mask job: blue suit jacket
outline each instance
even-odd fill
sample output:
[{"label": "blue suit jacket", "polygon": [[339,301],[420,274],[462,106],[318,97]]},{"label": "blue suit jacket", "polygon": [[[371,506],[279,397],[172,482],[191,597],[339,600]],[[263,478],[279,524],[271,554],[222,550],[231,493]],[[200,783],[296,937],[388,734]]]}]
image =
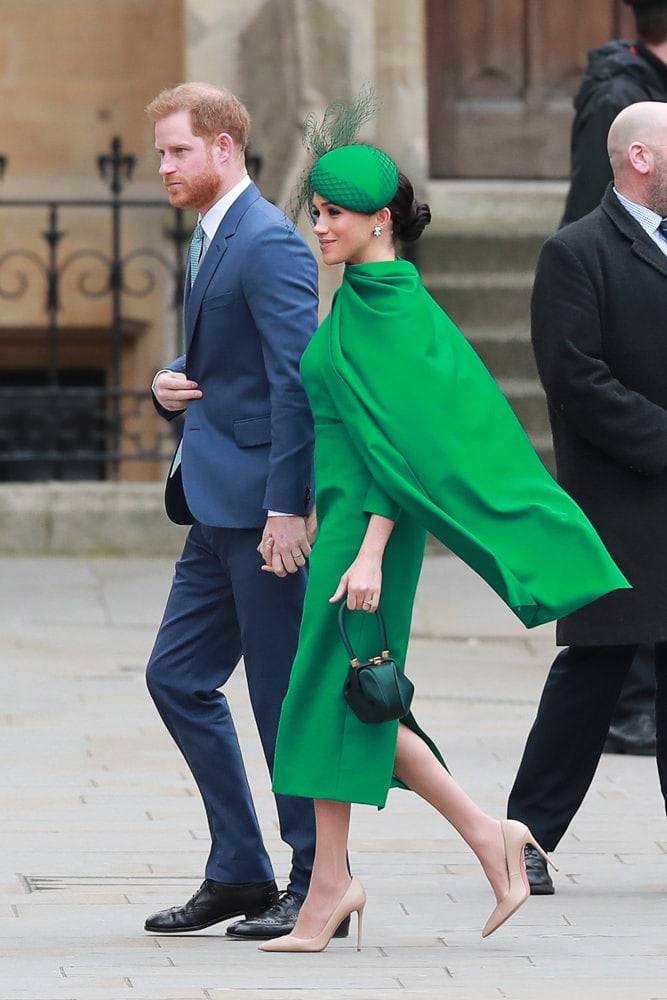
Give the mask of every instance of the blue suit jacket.
[{"label": "blue suit jacket", "polygon": [[[225,215],[201,263],[192,290],[187,273],[184,312],[186,353],[168,366],[198,382],[204,396],[188,403],[183,436],[181,469],[185,498],[195,520],[211,526],[246,528],[263,526],[268,510],[306,515],[312,504],[312,418],[299,373],[300,358],[317,324],[317,267],[312,254],[301,234],[291,226],[281,211],[262,197],[253,183],[236,200]],[[159,412],[169,419],[176,415],[158,406]]]}]

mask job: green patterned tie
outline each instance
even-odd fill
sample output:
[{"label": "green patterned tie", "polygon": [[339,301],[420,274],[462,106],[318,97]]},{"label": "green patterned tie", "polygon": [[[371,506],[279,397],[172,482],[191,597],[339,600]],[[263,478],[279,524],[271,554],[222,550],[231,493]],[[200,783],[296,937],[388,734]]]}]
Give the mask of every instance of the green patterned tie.
[{"label": "green patterned tie", "polygon": [[198,223],[193,233],[191,241],[189,253],[190,271],[190,282],[191,288],[196,277],[200,261],[202,250],[204,235],[204,231],[200,223]]}]

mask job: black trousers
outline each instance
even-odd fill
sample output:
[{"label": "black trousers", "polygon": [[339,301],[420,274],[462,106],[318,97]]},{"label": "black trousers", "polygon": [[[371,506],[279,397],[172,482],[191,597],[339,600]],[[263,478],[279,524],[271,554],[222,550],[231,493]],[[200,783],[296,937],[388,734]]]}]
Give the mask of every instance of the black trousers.
[{"label": "black trousers", "polygon": [[655,699],[656,685],[653,652],[653,646],[640,645],[624,682],[612,720],[612,726],[623,726],[629,724],[639,716],[655,716]]},{"label": "black trousers", "polygon": [[[525,823],[545,850],[552,851],[563,836],[589,788],[599,762],[614,710],[637,649],[636,645],[622,646],[572,646],[561,651],[552,664],[508,802],[508,816]],[[657,760],[662,794],[667,804],[667,643],[657,643],[655,647]]]}]

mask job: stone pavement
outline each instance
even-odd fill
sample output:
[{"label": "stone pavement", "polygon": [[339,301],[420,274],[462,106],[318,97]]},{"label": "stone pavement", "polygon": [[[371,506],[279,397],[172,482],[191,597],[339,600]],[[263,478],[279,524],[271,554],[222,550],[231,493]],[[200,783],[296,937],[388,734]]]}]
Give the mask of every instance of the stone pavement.
[{"label": "stone pavement", "polygon": [[[357,954],[351,936],[318,955],[266,955],[251,944],[226,940],[219,927],[188,936],[152,937],[141,929],[148,912],[185,900],[200,883],[208,842],[203,812],[192,781],[156,715],[144,687],[143,672],[171,578],[171,559],[0,558],[0,652],[2,695],[0,711],[0,1000],[242,1000],[444,998],[527,1000],[654,1000],[667,998],[667,964],[664,926],[667,889],[667,830],[652,759],[605,755],[588,798],[555,856],[559,867],[556,896],[530,899],[515,918],[484,942],[479,933],[493,906],[492,894],[470,852],[444,821],[410,793],[393,791],[386,811],[357,806],[353,812],[351,863],[368,891],[363,950]],[[417,684],[416,715],[442,748],[453,772],[483,807],[500,817],[554,646],[550,625],[528,633],[477,578],[453,557],[432,553],[426,559],[416,610],[409,672]],[[289,858],[279,839],[267,780],[240,670],[228,686],[279,883],[284,884]]]}]

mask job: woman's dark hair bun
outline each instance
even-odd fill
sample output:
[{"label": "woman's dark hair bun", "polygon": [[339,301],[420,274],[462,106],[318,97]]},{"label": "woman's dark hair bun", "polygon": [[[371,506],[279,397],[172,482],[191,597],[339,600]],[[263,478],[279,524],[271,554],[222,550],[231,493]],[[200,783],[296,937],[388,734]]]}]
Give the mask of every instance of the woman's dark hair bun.
[{"label": "woman's dark hair bun", "polygon": [[431,213],[428,205],[420,202],[415,198],[412,183],[404,174],[399,173],[399,186],[397,192],[389,206],[392,216],[394,237],[402,242],[414,242],[419,238],[431,220]]}]

